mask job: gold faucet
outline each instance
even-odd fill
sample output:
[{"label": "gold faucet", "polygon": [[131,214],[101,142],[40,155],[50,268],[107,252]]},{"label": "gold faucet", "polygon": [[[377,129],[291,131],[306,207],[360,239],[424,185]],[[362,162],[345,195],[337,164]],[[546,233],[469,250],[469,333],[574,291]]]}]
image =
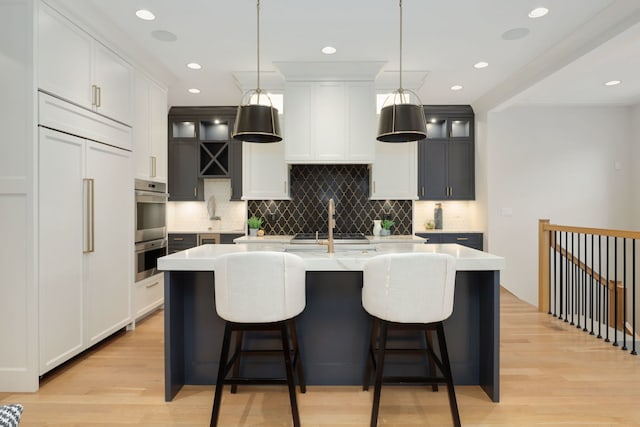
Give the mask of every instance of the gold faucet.
[{"label": "gold faucet", "polygon": [[334,219],[335,211],[335,207],[334,200],[330,197],[328,205],[328,240],[327,244],[328,248],[328,253],[334,253],[334,245],[333,230],[335,226],[335,217]]}]

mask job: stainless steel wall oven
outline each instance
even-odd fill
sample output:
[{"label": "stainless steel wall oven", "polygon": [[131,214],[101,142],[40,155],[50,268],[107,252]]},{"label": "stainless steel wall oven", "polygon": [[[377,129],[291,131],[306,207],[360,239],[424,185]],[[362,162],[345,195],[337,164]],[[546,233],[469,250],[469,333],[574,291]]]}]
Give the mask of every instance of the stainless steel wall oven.
[{"label": "stainless steel wall oven", "polygon": [[167,254],[166,206],[168,199],[165,183],[140,180],[135,181],[135,199],[136,213],[135,230],[136,282],[148,277],[157,273],[157,259]]}]

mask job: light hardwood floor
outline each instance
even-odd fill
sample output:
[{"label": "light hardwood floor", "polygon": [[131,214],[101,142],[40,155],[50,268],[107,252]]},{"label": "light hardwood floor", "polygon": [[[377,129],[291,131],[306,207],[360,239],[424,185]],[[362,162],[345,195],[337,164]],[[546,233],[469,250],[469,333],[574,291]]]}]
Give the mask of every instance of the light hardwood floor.
[{"label": "light hardwood floor", "polygon": [[[535,309],[503,290],[501,322],[501,403],[493,403],[478,387],[462,386],[456,388],[463,426],[640,426],[640,359],[592,337]],[[162,426],[208,426],[213,392],[213,386],[186,386],[170,404],[163,401],[163,319],[161,311],[140,322],[135,332],[121,333],[43,379],[38,393],[0,393],[0,403],[20,402],[25,408],[21,426],[100,426],[115,425]],[[299,396],[301,419],[304,427],[368,426],[372,393],[362,392],[360,387],[316,387]],[[445,392],[433,393],[429,388],[417,386],[383,387],[379,426],[449,426],[451,421]],[[236,395],[224,393],[220,426],[290,426],[289,398],[283,386],[241,388]]]}]

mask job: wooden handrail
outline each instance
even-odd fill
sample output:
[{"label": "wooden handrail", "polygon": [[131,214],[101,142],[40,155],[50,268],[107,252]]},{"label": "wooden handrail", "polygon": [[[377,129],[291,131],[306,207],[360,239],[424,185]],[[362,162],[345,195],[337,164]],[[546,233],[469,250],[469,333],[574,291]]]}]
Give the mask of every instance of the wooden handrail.
[{"label": "wooden handrail", "polygon": [[[556,242],[556,234],[549,231],[567,232],[600,236],[634,239],[640,239],[640,232],[620,230],[611,230],[596,228],[554,225],[547,219],[539,219],[539,292],[538,309],[542,312],[549,312],[550,274],[550,262],[548,252],[550,248],[559,253],[566,259],[583,271],[589,276],[594,278],[597,283],[608,288],[610,295],[609,301],[611,306],[615,305],[614,301],[617,300],[617,308],[610,307],[609,311],[610,315],[609,324],[616,325],[616,329],[623,330],[627,328],[624,324],[623,313],[625,309],[623,302],[625,289],[621,281],[608,280],[601,275]],[[617,298],[613,297],[614,292],[618,294]],[[614,319],[616,311],[618,319]]]}]

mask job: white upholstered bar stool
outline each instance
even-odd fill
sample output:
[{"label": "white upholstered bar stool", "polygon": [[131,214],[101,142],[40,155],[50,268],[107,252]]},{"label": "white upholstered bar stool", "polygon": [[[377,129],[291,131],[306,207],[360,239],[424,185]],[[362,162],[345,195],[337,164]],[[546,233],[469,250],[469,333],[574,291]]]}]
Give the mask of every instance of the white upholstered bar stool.
[{"label": "white upholstered bar stool", "polygon": [[[293,423],[296,427],[300,425],[293,371],[296,365],[301,391],[306,391],[299,354],[294,318],[304,310],[306,304],[305,283],[305,272],[303,260],[297,255],[281,252],[254,251],[248,252],[226,254],[214,259],[215,302],[217,314],[226,321],[215,391],[210,426],[216,426],[218,421],[223,387],[227,383],[234,387],[240,384],[288,384]],[[247,331],[266,331],[264,330],[279,331],[281,339],[285,365],[286,379],[278,378],[239,378],[239,357],[261,350],[243,350],[241,335],[237,338],[233,356],[229,359],[231,335],[235,330],[237,335]],[[227,379],[230,369],[234,368],[233,375]]]},{"label": "white upholstered bar stool", "polygon": [[[375,364],[375,386],[370,427],[377,426],[382,383],[402,383],[447,384],[450,409],[455,426],[461,426],[442,322],[451,315],[453,310],[456,267],[456,259],[450,255],[431,253],[395,253],[375,256],[366,262],[363,271],[363,284],[362,299],[363,307],[373,318],[372,327],[374,331],[379,327],[379,333]],[[439,357],[435,352],[428,338],[426,349],[429,359],[435,363],[441,375],[431,370],[431,376],[415,377],[383,377],[385,353],[393,351],[386,348],[389,329],[404,329],[424,331],[426,337],[431,331],[436,330],[438,339]],[[368,359],[365,377],[365,390],[368,386],[368,378],[372,361]],[[376,334],[372,333],[370,348],[375,349]]]}]

